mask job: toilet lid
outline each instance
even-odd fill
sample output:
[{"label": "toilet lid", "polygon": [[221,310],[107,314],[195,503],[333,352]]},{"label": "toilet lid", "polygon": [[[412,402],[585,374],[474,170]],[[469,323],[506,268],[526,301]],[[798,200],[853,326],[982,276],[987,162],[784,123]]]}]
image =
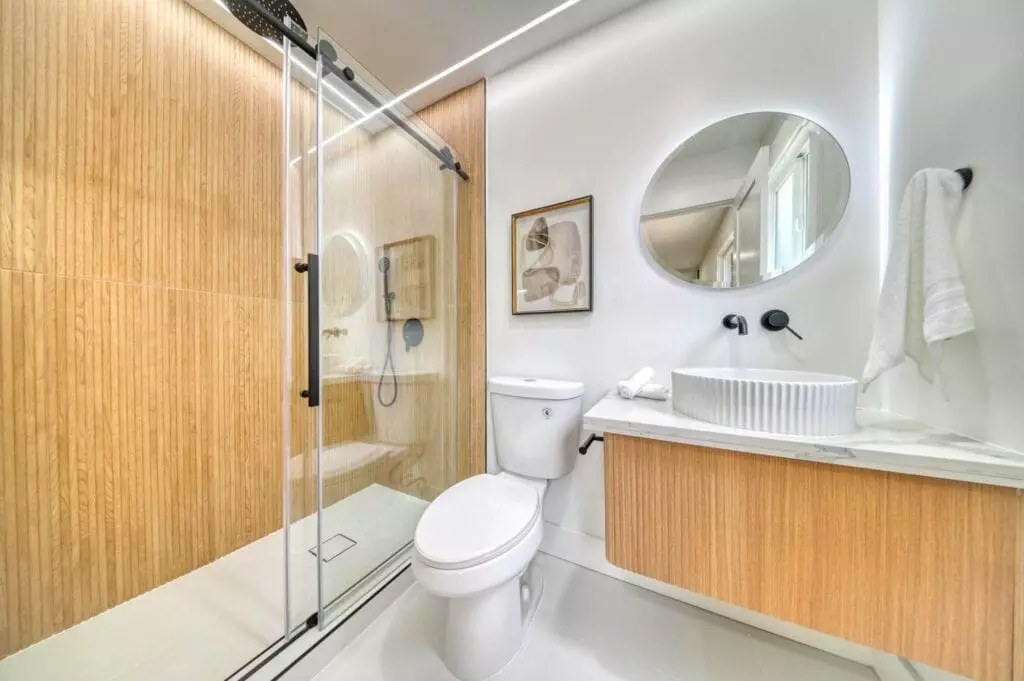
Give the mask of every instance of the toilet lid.
[{"label": "toilet lid", "polygon": [[443,569],[459,569],[473,566],[500,555],[526,535],[540,516],[540,499],[536,490],[527,485],[488,474],[482,474],[467,479],[449,488],[430,504],[419,521],[415,534],[415,547],[424,563]]}]

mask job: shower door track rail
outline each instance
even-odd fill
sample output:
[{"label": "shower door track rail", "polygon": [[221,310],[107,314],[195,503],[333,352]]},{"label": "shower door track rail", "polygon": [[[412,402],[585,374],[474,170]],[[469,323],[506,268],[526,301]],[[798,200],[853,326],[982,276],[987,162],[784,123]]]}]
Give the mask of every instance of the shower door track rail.
[{"label": "shower door track rail", "polygon": [[382,113],[440,161],[441,167],[455,172],[461,179],[468,181],[470,177],[466,170],[462,168],[461,163],[455,160],[449,147],[438,148],[401,117],[393,112],[389,105],[383,105],[377,97],[356,81],[354,71],[349,67],[336,64],[333,49],[323,50],[320,45],[311,46],[306,36],[287,25],[266,9],[259,0],[244,0],[253,10],[311,58],[316,60],[318,51],[322,52],[323,64],[335,75],[341,79],[358,95],[375,108],[379,108]]},{"label": "shower door track rail", "polygon": [[[400,577],[411,565],[412,542],[409,542],[380,563],[377,567],[343,592],[332,598],[324,607],[324,612],[339,612],[337,617],[326,617],[317,639],[297,657],[303,657],[333,631],[347,622],[366,605]],[[280,637],[225,678],[224,681],[250,681],[290,647],[299,642],[305,635],[317,632],[321,623],[319,609],[291,630],[288,637]],[[287,662],[288,670],[294,665],[297,659]]]}]

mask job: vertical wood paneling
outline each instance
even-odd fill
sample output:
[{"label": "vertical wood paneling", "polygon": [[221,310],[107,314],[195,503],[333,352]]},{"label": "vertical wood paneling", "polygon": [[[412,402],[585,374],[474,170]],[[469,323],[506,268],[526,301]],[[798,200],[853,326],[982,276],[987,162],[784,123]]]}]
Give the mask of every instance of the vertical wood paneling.
[{"label": "vertical wood paneling", "polygon": [[[281,516],[281,358],[279,72],[180,0],[0,0],[0,355],[0,656],[9,654],[213,560],[279,527]],[[458,150],[474,179],[459,189],[457,302],[439,297],[443,309],[458,304],[459,475],[484,470],[484,279],[483,275],[484,87],[482,82],[432,106],[424,115]],[[391,131],[372,140],[348,135],[337,153],[365,168],[339,185],[357,212],[381,210],[380,223],[406,232],[374,235],[374,244],[448,226],[453,209],[433,159]],[[450,482],[451,433],[440,413],[451,400],[453,382],[444,376],[429,375],[402,386],[416,402],[416,443],[330,483],[332,500],[377,481],[432,499]],[[368,395],[375,385],[360,383],[331,408],[330,438],[374,437]],[[292,413],[292,447],[311,474],[310,410],[297,405]],[[304,318],[293,320],[297,378],[304,369]],[[308,477],[296,505],[309,513],[314,497]],[[302,278],[296,278],[296,301],[303,300]]]},{"label": "vertical wood paneling", "polygon": [[1018,492],[1016,535],[1016,567],[1014,597],[1013,650],[1013,668],[1012,677],[1013,681],[1024,681],[1024,493]]},{"label": "vertical wood paneling", "polygon": [[485,265],[486,113],[486,82],[482,80],[452,94],[419,112],[418,116],[452,146],[461,158],[470,175],[470,180],[459,184],[457,240],[457,263],[458,279],[456,299],[458,319],[457,344],[457,395],[458,405],[457,438],[458,447],[457,476],[460,480],[486,471],[486,285]]},{"label": "vertical wood paneling", "polygon": [[1021,512],[1019,494],[1012,489],[811,463],[609,434],[605,448],[606,530],[608,559],[619,566],[727,602],[983,681],[1009,681],[1012,671],[1014,615],[1013,595],[1021,572],[1016,537]]},{"label": "vertical wood paneling", "polygon": [[279,239],[279,71],[180,0],[0,0],[0,332],[0,658],[238,548],[279,527],[281,517]]},{"label": "vertical wood paneling", "polygon": [[[473,179],[468,184],[438,173],[435,159],[394,128],[377,134],[347,134],[329,146],[324,159],[329,190],[325,204],[328,225],[352,225],[368,240],[372,251],[386,243],[430,235],[437,239],[435,274],[430,287],[435,313],[425,320],[428,342],[412,352],[402,353],[398,327],[394,329],[399,371],[417,374],[399,377],[399,402],[376,424],[373,416],[384,408],[376,403],[377,376],[351,377],[329,384],[324,393],[325,447],[355,441],[378,443],[393,455],[325,479],[324,500],[328,505],[374,482],[431,500],[456,478],[456,469],[462,477],[483,470],[484,434],[484,278],[483,274],[484,86],[482,82],[447,97],[419,115],[459,152]],[[311,513],[315,506],[315,477],[308,427],[301,412],[293,418],[293,515]],[[294,169],[292,217],[295,224],[310,224],[312,178],[307,173],[307,156]],[[378,366],[383,359],[384,322],[372,322],[355,317],[339,321],[351,338],[363,336],[373,354],[371,361]],[[292,368],[300,386],[305,372],[304,306],[298,304],[292,321],[296,361]],[[350,123],[328,110],[326,136]],[[310,143],[297,130],[293,149],[307,149]],[[305,282],[300,278],[293,282],[296,301],[301,301]],[[380,295],[380,281],[375,272],[371,295]],[[452,202],[453,181],[457,183],[458,204]],[[458,436],[457,460],[452,453]]]},{"label": "vertical wood paneling", "polygon": [[[14,207],[13,203],[15,181],[14,174],[13,125],[9,124],[0,125],[0,268],[10,268],[14,266]],[[0,43],[0,93],[6,94],[0,101],[0,121],[13,122],[14,103],[13,94],[14,51],[13,44],[15,38],[13,5],[15,0],[0,0]]]}]

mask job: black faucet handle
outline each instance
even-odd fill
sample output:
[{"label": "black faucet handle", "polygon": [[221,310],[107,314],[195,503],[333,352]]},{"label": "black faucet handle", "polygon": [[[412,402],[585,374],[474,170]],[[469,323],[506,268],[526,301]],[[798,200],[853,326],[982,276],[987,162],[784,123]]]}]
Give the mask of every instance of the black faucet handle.
[{"label": "black faucet handle", "polygon": [[790,326],[790,319],[789,314],[782,310],[774,309],[764,313],[760,319],[762,327],[769,331],[776,332],[784,329],[788,331],[798,339],[803,341],[803,337]]}]

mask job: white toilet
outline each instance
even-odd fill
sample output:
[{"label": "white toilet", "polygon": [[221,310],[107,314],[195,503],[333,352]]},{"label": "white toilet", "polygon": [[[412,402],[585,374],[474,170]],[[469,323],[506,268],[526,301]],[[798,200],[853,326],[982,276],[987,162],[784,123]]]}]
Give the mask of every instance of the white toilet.
[{"label": "white toilet", "polygon": [[426,591],[448,599],[444,661],[450,672],[462,681],[480,681],[497,673],[516,655],[540,599],[542,580],[531,564],[542,538],[542,505],[549,480],[563,477],[573,470],[582,422],[583,383],[525,378],[493,378],[489,380],[495,449],[502,473],[473,476],[444,491],[425,511],[416,529],[412,567],[417,580]]}]

